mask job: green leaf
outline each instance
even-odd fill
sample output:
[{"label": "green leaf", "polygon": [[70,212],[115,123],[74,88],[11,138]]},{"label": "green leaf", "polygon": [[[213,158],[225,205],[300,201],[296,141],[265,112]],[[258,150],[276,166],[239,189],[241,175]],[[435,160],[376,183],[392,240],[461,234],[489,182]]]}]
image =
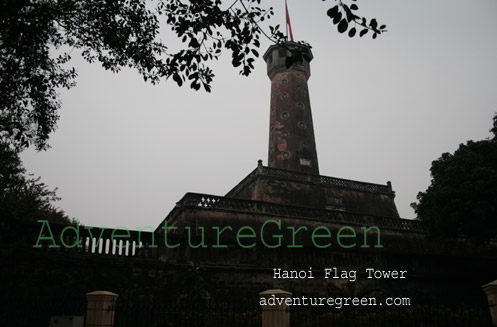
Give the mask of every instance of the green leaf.
[{"label": "green leaf", "polygon": [[195,90],[199,90],[201,86],[195,79],[190,85],[191,88]]},{"label": "green leaf", "polygon": [[359,34],[360,37],[362,37],[367,34],[369,30],[366,28],[362,30]]},{"label": "green leaf", "polygon": [[351,10],[358,10],[358,6],[356,4],[352,4],[350,7]]},{"label": "green leaf", "polygon": [[376,19],[373,18],[370,23],[370,26],[374,29],[378,28],[377,27],[377,23],[378,24],[376,20]]},{"label": "green leaf", "polygon": [[354,14],[353,16],[352,12],[348,6],[344,4],[343,7],[344,10],[346,14],[346,17],[349,23],[351,21],[354,19]]},{"label": "green leaf", "polygon": [[344,20],[341,20],[337,27],[337,29],[339,33],[343,33],[347,30],[348,26],[347,20],[346,19],[342,19]]},{"label": "green leaf", "polygon": [[348,34],[351,38],[355,36],[356,32],[356,30],[357,29],[354,28],[350,29]]},{"label": "green leaf", "polygon": [[179,86],[181,87],[183,83],[183,81],[179,74],[175,73],[173,75],[173,79],[178,85]]},{"label": "green leaf", "polygon": [[340,21],[342,17],[342,13],[340,12],[339,12],[334,16],[333,21],[334,24],[338,24]]},{"label": "green leaf", "polygon": [[192,38],[190,41],[189,46],[193,48],[198,48],[200,44],[199,44],[197,39],[196,38]]},{"label": "green leaf", "polygon": [[337,4],[336,6],[335,6],[331,8],[327,11],[327,15],[331,18],[335,17],[335,15],[339,12],[339,8]]}]

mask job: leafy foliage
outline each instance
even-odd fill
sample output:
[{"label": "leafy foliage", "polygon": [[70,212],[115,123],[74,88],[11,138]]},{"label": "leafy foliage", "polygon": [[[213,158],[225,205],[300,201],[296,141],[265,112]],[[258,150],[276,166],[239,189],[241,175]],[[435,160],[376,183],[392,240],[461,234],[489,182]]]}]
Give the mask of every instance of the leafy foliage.
[{"label": "leafy foliage", "polygon": [[[159,0],[152,2],[141,0],[3,0],[0,4],[0,141],[22,150],[33,144],[38,150],[47,149],[49,134],[55,130],[60,104],[57,92],[59,88],[70,88],[75,85],[76,71],[73,67],[67,67],[73,50],[77,49],[88,62],[100,62],[105,69],[116,72],[125,67],[135,68],[146,81],[154,83],[171,78],[180,86],[187,84],[194,90],[204,89],[209,93],[214,74],[207,64],[213,60],[217,60],[223,51],[231,52],[233,67],[239,67],[241,75],[249,75],[254,68],[253,62],[259,56],[260,38],[264,36],[276,43],[284,43],[286,39],[277,26],[266,32],[259,26],[260,22],[270,19],[274,15],[273,8],[264,9],[260,5],[262,0],[235,0],[228,6],[220,0]],[[373,20],[367,25],[351,12],[357,10],[357,5],[348,6],[340,0],[337,9],[332,9],[327,13],[337,22],[340,33],[346,31],[349,24],[354,23],[374,31],[373,37],[385,30]],[[168,27],[182,44],[179,50],[175,50],[163,40],[164,25]],[[292,60],[302,60],[302,54],[296,53]],[[355,30],[351,29],[349,35],[355,34]],[[343,13],[344,19],[336,18]]]},{"label": "leafy foliage", "polygon": [[[241,68],[240,73],[246,76],[251,72],[260,42],[257,22],[272,17],[272,9],[265,10],[256,6],[261,0],[250,0],[238,8],[232,6],[222,9],[220,0],[200,0],[187,3],[179,0],[158,1],[155,7],[143,0],[112,1],[88,0],[39,1],[33,0],[5,0],[0,3],[0,107],[0,136],[4,142],[9,142],[19,149],[34,144],[38,150],[46,148],[49,135],[55,128],[60,104],[57,94],[57,87],[73,87],[76,74],[75,68],[66,68],[72,49],[80,49],[84,58],[90,62],[98,61],[107,69],[117,73],[122,67],[135,68],[145,80],[154,83],[171,78],[180,86],[187,81],[194,90],[202,88],[210,92],[210,83],[214,75],[205,62],[218,58],[223,47],[231,52],[233,66]],[[170,50],[159,38],[161,20],[165,21],[184,44],[183,48],[176,52]],[[62,54],[56,55],[54,50]]]},{"label": "leafy foliage", "polygon": [[184,275],[184,277],[181,281],[182,285],[181,290],[178,295],[177,298],[179,302],[191,302],[194,297],[197,304],[205,304],[211,299],[211,295],[207,289],[207,283],[204,277],[205,272],[205,268],[196,262],[190,260],[189,267]]},{"label": "leafy foliage", "polygon": [[69,223],[68,217],[60,210],[53,206],[53,202],[59,200],[56,194],[56,190],[49,190],[45,184],[40,182],[40,177],[36,178],[28,177],[19,157],[18,153],[10,149],[4,144],[0,144],[0,227],[12,220],[34,221],[40,219],[45,219],[52,222],[65,223]]},{"label": "leafy foliage", "polygon": [[497,237],[497,114],[493,119],[493,127],[491,131],[495,134],[492,139],[477,141],[478,142],[469,141],[465,144],[461,144],[454,154],[444,153],[439,159],[432,162],[431,173],[432,179],[431,184],[425,192],[421,192],[416,196],[419,202],[411,204],[421,222],[431,236],[435,238],[455,238],[463,236],[476,243],[487,242],[492,238]]},{"label": "leafy foliage", "polygon": [[[369,20],[365,17],[358,16],[357,13],[359,8],[357,4],[355,3],[348,5],[341,0],[334,0],[338,3],[328,10],[327,15],[333,20],[333,24],[337,25],[337,29],[339,33],[345,33],[348,29],[348,36],[352,38],[356,35],[357,31],[361,29],[358,35],[362,37],[370,31],[372,32],[372,38],[375,39],[382,33],[386,32],[386,25],[380,25],[375,18]],[[356,0],[352,0],[350,1],[356,2]]]}]

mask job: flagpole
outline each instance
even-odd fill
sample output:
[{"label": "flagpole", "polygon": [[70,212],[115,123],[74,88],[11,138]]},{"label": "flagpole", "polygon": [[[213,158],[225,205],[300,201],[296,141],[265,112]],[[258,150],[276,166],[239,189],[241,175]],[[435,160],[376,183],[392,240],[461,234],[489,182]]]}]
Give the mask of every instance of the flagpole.
[{"label": "flagpole", "polygon": [[287,13],[287,0],[285,0],[285,16],[286,24],[285,22],[286,30],[286,40],[288,43],[288,28]]},{"label": "flagpole", "polygon": [[285,0],[285,4],[286,20],[286,27],[287,35],[286,39],[288,42],[288,34],[290,37],[290,41],[294,42],[293,34],[291,25],[289,13],[287,4],[287,0]]}]

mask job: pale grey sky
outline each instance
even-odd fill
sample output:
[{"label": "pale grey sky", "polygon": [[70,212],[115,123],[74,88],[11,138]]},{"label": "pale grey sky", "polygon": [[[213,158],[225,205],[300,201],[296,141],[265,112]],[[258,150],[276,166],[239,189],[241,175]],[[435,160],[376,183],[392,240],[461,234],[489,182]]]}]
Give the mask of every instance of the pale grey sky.
[{"label": "pale grey sky", "polygon": [[[335,1],[288,0],[295,39],[308,41],[314,47],[309,84],[320,171],[324,175],[377,183],[392,182],[400,215],[404,218],[415,218],[409,205],[430,183],[429,167],[444,152],[451,152],[468,139],[479,140],[490,136],[491,119],[497,110],[497,0],[358,1],[361,13],[387,25],[388,32],[373,41],[370,36],[352,39],[338,33],[325,13]],[[255,72],[246,79],[231,66],[228,53],[212,66],[216,75],[211,94],[178,87],[172,80],[154,86],[146,84],[136,72],[125,70],[118,74],[107,72],[96,64],[87,64],[73,53],[79,74],[78,86],[69,91],[63,91],[58,129],[49,140],[52,148],[45,152],[26,151],[22,156],[27,170],[39,176],[52,188],[57,187],[62,199],[57,205],[86,225],[134,228],[141,226],[156,227],[187,191],[223,195],[256,167],[258,158],[267,163],[270,84],[262,57],[257,62]],[[266,1],[262,3],[275,6],[276,16],[272,23],[284,25],[284,1]],[[271,43],[264,40],[259,51],[263,53]]]}]

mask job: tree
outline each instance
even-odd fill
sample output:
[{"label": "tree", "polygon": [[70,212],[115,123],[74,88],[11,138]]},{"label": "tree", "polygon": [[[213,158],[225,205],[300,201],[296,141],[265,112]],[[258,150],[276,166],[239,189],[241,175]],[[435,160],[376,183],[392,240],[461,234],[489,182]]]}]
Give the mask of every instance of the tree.
[{"label": "tree", "polygon": [[444,153],[439,159],[432,162],[431,171],[431,184],[425,192],[421,192],[416,196],[419,202],[411,204],[422,224],[432,238],[446,239],[464,237],[476,243],[487,242],[493,238],[497,237],[497,113],[493,118],[493,127],[491,131],[494,135],[492,139],[477,141],[469,141],[465,144],[461,144],[454,154]]},{"label": "tree", "polygon": [[53,202],[59,200],[56,194],[56,190],[49,190],[45,184],[40,182],[40,178],[34,178],[26,175],[25,167],[23,167],[18,153],[14,151],[4,144],[0,144],[0,226],[4,227],[15,220],[28,221],[35,221],[39,219],[45,219],[51,222],[62,223],[69,223],[69,220],[62,210],[54,207]]},{"label": "tree", "polygon": [[[285,38],[276,25],[267,33],[259,26],[260,22],[271,18],[274,14],[272,8],[260,8],[261,0],[235,0],[227,6],[219,0],[160,0],[153,2],[142,0],[3,0],[0,5],[0,140],[17,149],[23,149],[33,145],[39,150],[47,148],[49,135],[55,130],[60,106],[57,89],[74,87],[77,74],[74,68],[65,66],[70,62],[72,51],[77,48],[88,62],[99,61],[105,69],[117,72],[123,67],[135,68],[145,80],[154,83],[171,78],[180,86],[188,82],[191,88],[198,90],[202,87],[209,92],[214,74],[208,65],[210,61],[218,59],[224,49],[231,53],[233,67],[240,67],[241,75],[250,75],[262,35],[277,43],[285,42]],[[338,4],[327,12],[342,34],[350,27],[349,36],[355,36],[355,26],[362,27],[361,37],[371,29],[374,37],[384,31],[385,26],[379,26],[375,19],[369,21],[356,15],[357,4],[347,5],[340,0],[334,0]],[[161,24],[169,26],[177,38],[182,41],[183,46],[176,50],[161,40]],[[302,53],[294,53],[292,61],[302,60]]]}]

